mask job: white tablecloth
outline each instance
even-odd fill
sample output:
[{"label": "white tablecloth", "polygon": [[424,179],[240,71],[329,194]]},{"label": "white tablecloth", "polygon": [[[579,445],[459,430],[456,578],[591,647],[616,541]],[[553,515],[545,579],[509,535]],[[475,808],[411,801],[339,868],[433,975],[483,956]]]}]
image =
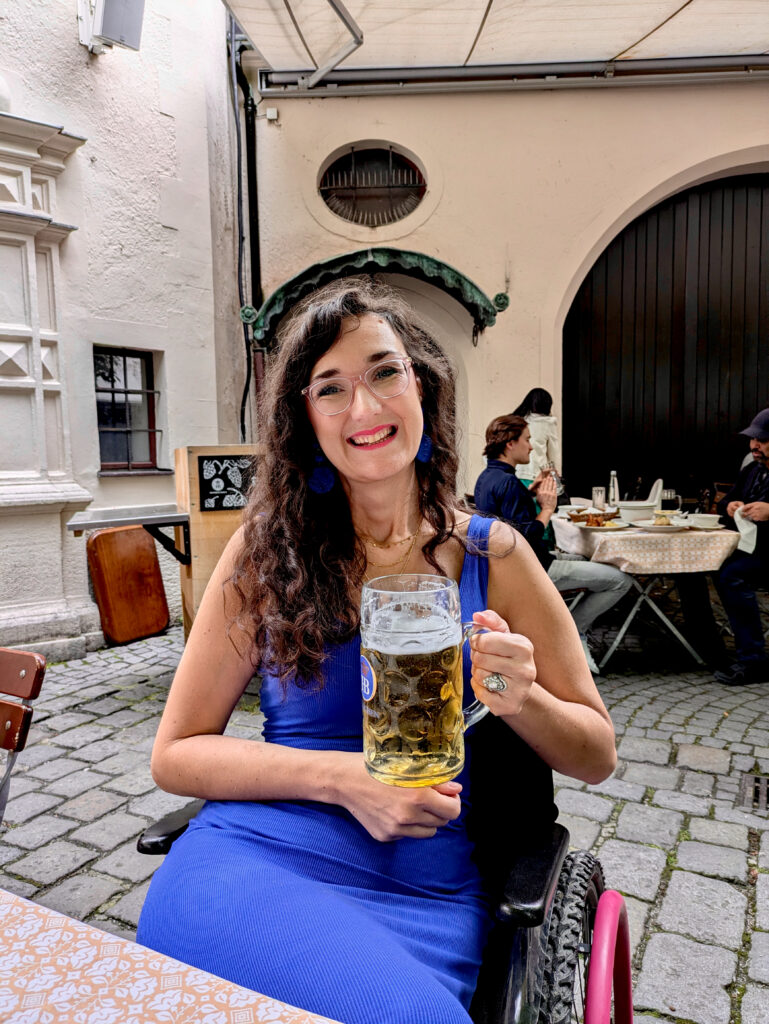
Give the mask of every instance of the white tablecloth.
[{"label": "white tablecloth", "polygon": [[583,529],[570,521],[554,517],[551,521],[558,547],[563,551],[582,555],[594,561],[613,565],[630,574],[647,575],[673,575],[683,573],[715,571],[736,548],[740,536],[734,531],[725,529],[710,531],[687,529],[679,532],[665,533],[650,532],[634,528],[602,532]]}]

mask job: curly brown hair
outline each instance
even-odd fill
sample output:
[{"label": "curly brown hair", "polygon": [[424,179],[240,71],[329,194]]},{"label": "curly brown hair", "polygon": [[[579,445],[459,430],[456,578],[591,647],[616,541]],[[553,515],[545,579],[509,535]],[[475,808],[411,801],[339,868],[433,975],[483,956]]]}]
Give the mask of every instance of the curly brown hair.
[{"label": "curly brown hair", "polygon": [[518,440],[528,424],[522,416],[512,414],[496,417],[486,428],[485,436],[486,444],[482,455],[488,459],[497,459],[504,451],[506,446],[509,442]]},{"label": "curly brown hair", "polygon": [[455,489],[458,460],[455,447],[455,374],[445,354],[408,305],[394,291],[365,277],[344,278],[307,296],[294,310],[279,335],[278,350],[268,372],[262,409],[266,453],[260,461],[244,515],[244,541],[230,581],[240,601],[233,620],[252,640],[254,664],[279,677],[283,685],[322,685],[321,669],[327,644],[349,640],[359,627],[359,609],[350,596],[361,587],[366,566],[365,547],[354,531],[348,499],[335,471],[332,490],[318,495],[307,485],[318,449],[301,391],[309,382],[312,368],[340,336],[344,321],[373,314],[386,321],[402,342],[422,386],[423,427],[433,444],[429,463],[415,462],[420,512],[435,532],[422,548],[426,560],[438,573],[442,572],[434,551],[454,534],[457,500]]}]

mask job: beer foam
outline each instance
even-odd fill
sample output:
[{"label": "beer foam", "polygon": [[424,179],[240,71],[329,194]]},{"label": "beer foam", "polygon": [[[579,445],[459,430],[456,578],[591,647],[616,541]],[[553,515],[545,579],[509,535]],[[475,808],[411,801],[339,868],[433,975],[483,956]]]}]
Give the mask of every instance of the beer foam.
[{"label": "beer foam", "polygon": [[426,610],[420,605],[409,606],[404,603],[397,611],[385,608],[374,614],[370,623],[362,631],[362,645],[388,655],[403,655],[434,652],[462,643],[462,628],[449,614],[437,609]]}]

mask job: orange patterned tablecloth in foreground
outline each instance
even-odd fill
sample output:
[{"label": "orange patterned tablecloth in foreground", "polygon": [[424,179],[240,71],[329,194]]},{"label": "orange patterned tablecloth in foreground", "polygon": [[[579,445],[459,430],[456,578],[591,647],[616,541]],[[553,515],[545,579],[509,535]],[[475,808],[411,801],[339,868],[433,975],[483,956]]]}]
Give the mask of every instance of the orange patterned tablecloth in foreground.
[{"label": "orange patterned tablecloth in foreground", "polygon": [[664,533],[648,532],[638,528],[632,528],[602,532],[585,530],[569,521],[553,517],[552,522],[558,547],[567,552],[583,555],[593,561],[613,565],[627,573],[639,575],[673,575],[683,573],[715,571],[736,548],[739,540],[739,533],[727,529],[710,531],[689,529],[678,532]]},{"label": "orange patterned tablecloth in foreground", "polygon": [[330,1024],[327,1019],[238,986],[0,889],[0,1021],[10,1024],[217,1024]]}]

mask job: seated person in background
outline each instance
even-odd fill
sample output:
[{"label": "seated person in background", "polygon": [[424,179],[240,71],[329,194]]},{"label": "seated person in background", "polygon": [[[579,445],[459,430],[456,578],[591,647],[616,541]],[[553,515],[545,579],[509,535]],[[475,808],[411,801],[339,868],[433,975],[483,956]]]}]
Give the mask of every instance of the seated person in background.
[{"label": "seated person in background", "polygon": [[[487,427],[484,454],[488,462],[476,483],[474,497],[477,510],[495,515],[514,525],[526,538],[559,592],[583,587],[589,591],[572,612],[591,672],[599,672],[588,646],[587,633],[595,620],[615,604],[632,586],[632,578],[615,567],[589,561],[577,556],[551,550],[544,540],[544,532],[556,507],[556,486],[549,472],[541,472],[527,490],[515,474],[515,466],[528,462],[531,449],[529,426],[521,416],[509,415],[495,418]],[[537,511],[532,495],[536,495],[541,511]]]},{"label": "seated person in background", "polygon": [[[497,851],[514,834],[530,830],[532,815],[519,810],[531,777],[510,750],[524,748],[525,763],[594,783],[610,774],[616,762],[613,727],[582,656],[576,628],[531,551],[508,525],[462,511],[457,495],[453,370],[440,346],[397,295],[364,279],[346,278],[306,297],[283,326],[265,390],[265,451],[240,529],[229,544],[206,589],[167,700],[152,754],[153,778],[165,790],[207,801],[153,875],[136,936],[141,944],[275,998],[347,1024],[471,1024],[468,1011],[492,917],[486,881],[477,864],[483,837],[473,827],[480,805],[489,807]],[[364,762],[361,690],[360,601],[362,582],[389,573],[422,573],[451,577],[459,584],[462,616],[490,630],[471,639],[464,664],[464,696],[484,701],[491,712],[469,730],[471,755],[460,777],[419,789],[386,785],[369,775]],[[225,726],[256,669],[260,670],[265,743],[224,734]]]},{"label": "seated person in background", "polygon": [[769,408],[759,412],[748,427],[739,433],[750,438],[751,463],[741,470],[734,486],[718,504],[718,512],[727,519],[727,525],[736,528],[734,521],[735,512],[741,508],[741,516],[757,525],[756,546],[752,552],[737,550],[722,565],[715,580],[720,599],[728,616],[734,637],[737,660],[729,668],[713,673],[719,682],[732,686],[769,681],[769,667],[756,592],[756,588],[769,586]]}]

